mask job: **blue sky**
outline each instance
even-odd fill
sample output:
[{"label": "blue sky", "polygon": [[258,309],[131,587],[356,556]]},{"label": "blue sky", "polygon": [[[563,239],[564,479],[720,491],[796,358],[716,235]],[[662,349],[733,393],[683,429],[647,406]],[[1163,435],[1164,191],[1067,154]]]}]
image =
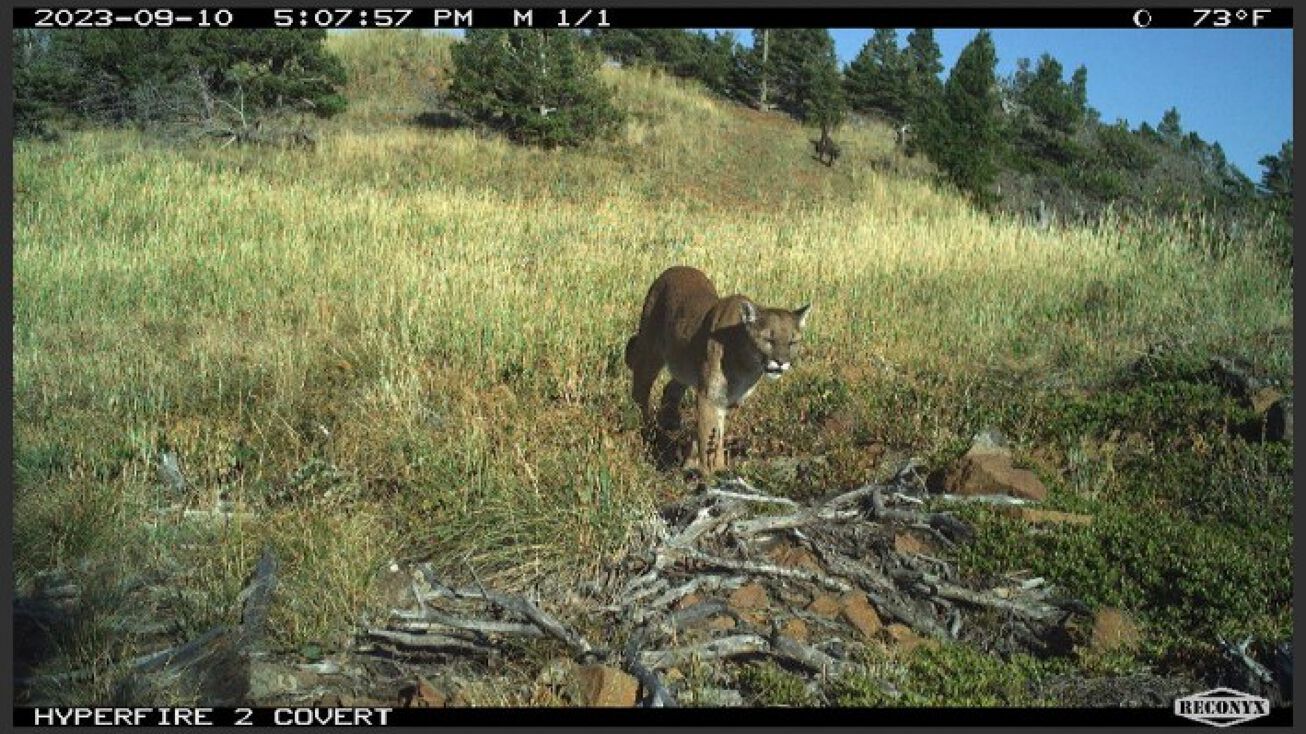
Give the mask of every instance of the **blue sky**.
[{"label": "blue sky", "polygon": [[[1204,140],[1220,143],[1230,161],[1257,182],[1262,170],[1257,161],[1266,154],[1278,152],[1282,143],[1292,137],[1292,30],[1219,29],[1193,30],[1144,29],[1114,30],[1053,30],[993,29],[992,33],[998,56],[998,74],[1010,75],[1019,57],[1035,59],[1045,51],[1061,62],[1068,76],[1078,64],[1087,66],[1089,104],[1099,110],[1105,123],[1124,117],[1132,128],[1145,121],[1155,126],[1167,108],[1177,107],[1184,131],[1196,131]],[[942,52],[945,78],[963,47],[973,39],[978,30],[939,29],[934,32]],[[841,64],[851,61],[871,34],[872,30],[831,30]],[[749,32],[736,32],[743,42],[752,43]],[[899,43],[903,46],[909,29],[899,30]]]}]

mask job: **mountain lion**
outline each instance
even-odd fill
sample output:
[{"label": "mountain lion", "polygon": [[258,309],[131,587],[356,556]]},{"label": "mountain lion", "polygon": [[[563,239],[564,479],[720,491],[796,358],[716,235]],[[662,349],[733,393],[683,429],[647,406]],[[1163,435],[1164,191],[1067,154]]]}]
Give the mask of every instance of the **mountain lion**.
[{"label": "mountain lion", "polygon": [[796,353],[810,304],[795,310],[759,307],[741,294],[720,298],[708,277],[695,268],[680,266],[667,269],[654,281],[645,299],[637,334],[626,343],[625,360],[633,375],[632,396],[640,408],[645,430],[652,430],[655,420],[649,401],[654,382],[665,366],[672,376],[663,393],[656,419],[658,425],[670,430],[679,426],[679,405],[687,387],[694,387],[696,397],[697,433],[696,447],[691,453],[704,477],[725,468],[725,416],[751,394],[762,375],[775,380],[791,368],[791,357]]}]

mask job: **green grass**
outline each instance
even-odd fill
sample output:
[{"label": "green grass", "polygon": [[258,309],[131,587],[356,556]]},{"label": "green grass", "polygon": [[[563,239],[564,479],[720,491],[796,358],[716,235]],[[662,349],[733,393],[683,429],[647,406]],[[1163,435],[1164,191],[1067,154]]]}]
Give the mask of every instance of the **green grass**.
[{"label": "green grass", "polygon": [[[870,441],[939,462],[956,458],[974,431],[995,424],[1028,448],[1041,441],[1068,449],[1151,407],[1072,400],[1097,393],[1156,341],[1180,344],[1190,354],[1237,351],[1277,375],[1291,374],[1292,286],[1255,242],[1214,262],[1172,225],[1041,232],[979,214],[930,182],[928,163],[896,159],[889,129],[872,125],[841,132],[844,157],[830,170],[809,158],[811,130],[712,99],[695,85],[636,70],[603,72],[632,118],[617,138],[580,151],[527,150],[470,131],[426,129],[415,119],[447,77],[448,38],[357,32],[329,39],[350,67],[350,111],[323,126],[314,151],[170,146],[129,131],[83,131],[55,143],[17,141],[14,166],[15,567],[20,591],[44,568],[78,569],[89,560],[117,575],[150,563],[205,568],[188,583],[215,605],[194,608],[195,625],[231,617],[230,602],[265,543],[285,554],[273,642],[286,649],[345,640],[368,608],[370,579],[394,559],[432,558],[447,571],[509,588],[572,585],[623,551],[651,508],[688,490],[676,475],[658,473],[641,449],[621,353],[649,282],[668,265],[700,266],[725,293],[741,291],[770,306],[814,303],[805,353],[791,376],[760,391],[730,424],[754,461],[823,457],[775,489],[798,496],[865,481],[874,471],[863,450]],[[1280,498],[1291,457],[1233,442],[1218,449],[1219,471],[1201,477],[1202,456],[1192,440],[1162,457],[1106,472],[1099,462],[1080,470],[1100,494],[1079,499],[1071,484],[1053,484],[1054,503],[1095,502],[1104,519],[1089,532],[1031,551],[1076,590],[1101,590],[1096,571],[1162,574],[1192,553],[1222,553],[1173,598],[1159,579],[1141,579],[1118,596],[1195,631],[1237,627],[1247,606],[1221,590],[1222,618],[1165,617],[1209,585],[1251,583],[1256,602],[1281,598],[1271,575],[1286,570],[1290,516],[1257,516],[1252,531],[1239,530],[1237,481]],[[206,508],[221,494],[256,518],[184,543],[154,511],[170,501],[155,479],[152,458],[163,448],[178,453]],[[1033,546],[999,521],[985,525],[972,567],[992,572]],[[1168,513],[1165,551],[1123,542],[1156,522],[1147,513],[1149,491],[1199,514]],[[1148,396],[1153,405],[1225,406],[1205,386]],[[1200,407],[1175,417],[1211,442],[1223,434]]]}]

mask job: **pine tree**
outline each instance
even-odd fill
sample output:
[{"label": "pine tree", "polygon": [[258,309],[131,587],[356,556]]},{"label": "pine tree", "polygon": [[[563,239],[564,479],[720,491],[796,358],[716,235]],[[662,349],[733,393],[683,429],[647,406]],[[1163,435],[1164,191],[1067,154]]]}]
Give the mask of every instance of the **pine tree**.
[{"label": "pine tree", "polygon": [[1074,86],[1063,82],[1063,67],[1054,57],[1045,53],[1040,58],[1037,66],[1026,80],[1017,80],[1019,92],[1018,100],[1026,106],[1041,123],[1062,134],[1069,134],[1079,122],[1082,116],[1082,108],[1077,102]]},{"label": "pine tree", "polygon": [[775,29],[770,31],[769,66],[775,102],[780,108],[804,121],[811,114],[808,109],[811,85],[816,81],[814,76],[821,65],[829,65],[838,73],[833,39],[825,29]]},{"label": "pine tree", "polygon": [[1271,197],[1291,202],[1293,183],[1293,140],[1287,140],[1282,145],[1278,155],[1273,154],[1262,157],[1258,162],[1263,168],[1261,180],[1261,189]]},{"label": "pine tree", "polygon": [[991,35],[984,29],[963,49],[944,87],[943,114],[934,119],[926,132],[925,148],[931,157],[953,183],[973,196],[977,203],[985,207],[995,202],[991,187],[996,176],[1000,137],[999,105],[995,73],[996,54]]},{"label": "pine tree", "polygon": [[841,76],[833,60],[828,58],[814,58],[809,60],[804,72],[806,91],[802,119],[819,126],[824,130],[832,130],[841,124],[845,116],[847,106]]},{"label": "pine tree", "polygon": [[326,117],[342,111],[347,104],[340,90],[345,81],[345,66],[325,49],[326,31],[216,29],[189,31],[105,29],[43,35],[39,48],[26,43],[21,74],[17,75],[15,92],[21,99],[31,95],[67,115],[109,124],[210,123],[230,109],[239,110],[240,124],[249,126],[263,114],[294,110]]},{"label": "pine tree", "polygon": [[1164,114],[1156,130],[1161,140],[1172,147],[1178,147],[1181,141],[1183,131],[1180,121],[1180,115],[1176,108],[1171,107]]},{"label": "pine tree", "polygon": [[582,47],[579,36],[567,30],[503,30],[469,30],[463,42],[453,47],[454,79],[449,92],[450,101],[474,119],[503,130],[513,140],[546,146],[575,145],[614,131],[621,117],[611,102],[611,93],[597,78],[600,56]]},{"label": "pine tree", "polygon": [[1082,119],[1087,116],[1088,112],[1087,91],[1087,70],[1085,66],[1081,65],[1076,69],[1072,75],[1070,84],[1072,101],[1078,118]]},{"label": "pine tree", "polygon": [[875,112],[895,121],[904,120],[908,109],[910,91],[906,56],[898,49],[896,29],[876,29],[846,71],[846,88],[849,107],[860,112]]},{"label": "pine tree", "polygon": [[[941,114],[943,89],[943,83],[939,76],[943,72],[942,54],[934,38],[933,30],[926,28],[913,30],[908,36],[904,59],[907,72],[907,102],[906,121],[913,131],[926,131]],[[908,136],[907,153],[914,153],[919,135]]]}]

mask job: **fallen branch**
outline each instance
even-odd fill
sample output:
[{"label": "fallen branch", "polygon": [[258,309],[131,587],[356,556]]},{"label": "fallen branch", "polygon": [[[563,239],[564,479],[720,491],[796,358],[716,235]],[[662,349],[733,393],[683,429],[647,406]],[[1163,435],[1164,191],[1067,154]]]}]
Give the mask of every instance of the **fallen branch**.
[{"label": "fallen branch", "polygon": [[409,648],[433,652],[455,652],[481,654],[489,653],[493,648],[467,639],[442,635],[420,634],[411,634],[406,632],[383,629],[369,629],[365,632],[370,636]]},{"label": "fallen branch", "polygon": [[756,634],[741,634],[712,640],[705,643],[667,650],[660,650],[640,652],[637,656],[638,661],[650,669],[662,669],[684,665],[692,661],[706,661],[768,651],[770,646],[766,639]]},{"label": "fallen branch", "polygon": [[438,610],[429,609],[425,612],[407,612],[400,610],[391,610],[392,616],[398,619],[398,626],[406,631],[438,631],[443,628],[461,629],[486,634],[496,634],[517,635],[538,637],[545,634],[537,625],[530,624],[461,618],[446,614]]},{"label": "fallen branch", "polygon": [[852,587],[847,583],[829,576],[797,568],[787,568],[769,564],[735,560],[707,554],[692,548],[684,551],[684,557],[714,567],[746,573],[796,579],[816,583],[840,591],[849,591]]}]

